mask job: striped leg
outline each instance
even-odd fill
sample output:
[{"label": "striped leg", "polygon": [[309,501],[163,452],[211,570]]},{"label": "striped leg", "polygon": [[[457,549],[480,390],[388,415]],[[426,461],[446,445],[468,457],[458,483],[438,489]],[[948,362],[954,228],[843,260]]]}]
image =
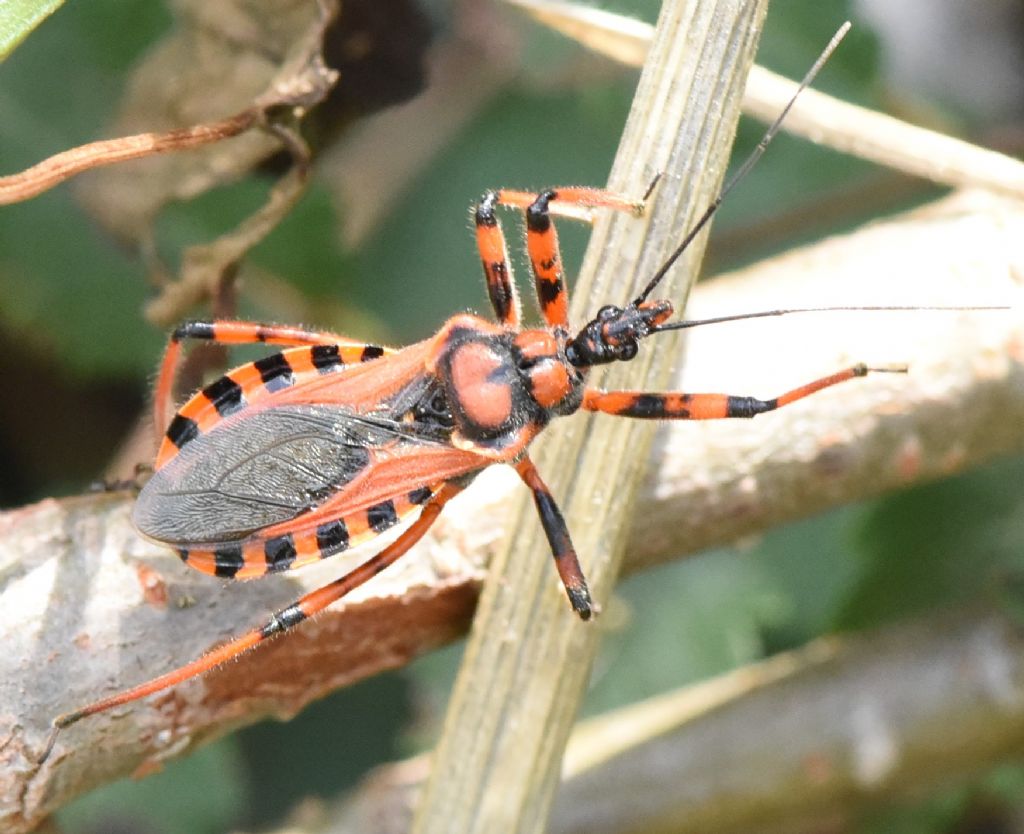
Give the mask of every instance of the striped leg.
[{"label": "striped leg", "polygon": [[444,505],[464,488],[449,481],[424,507],[420,515],[397,540],[370,559],[344,576],[315,591],[308,593],[292,604],[274,613],[262,627],[253,629],[206,654],[202,657],[175,670],[132,688],[55,718],[53,722],[53,730],[42,758],[46,758],[52,749],[59,731],[86,717],[126,704],[166,689],[204,673],[240,655],[268,639],[286,631],[320,612],[391,565],[422,537],[436,520]]},{"label": "striped leg", "polygon": [[582,620],[587,620],[592,616],[593,605],[589,590],[570,537],[566,523],[548,488],[541,478],[529,456],[524,456],[515,468],[526,485],[531,489],[542,524],[553,553],[557,570],[573,608]]},{"label": "striped leg", "polygon": [[280,345],[357,345],[353,341],[329,332],[311,331],[294,327],[271,325],[250,322],[217,320],[186,322],[176,328],[171,335],[158,375],[154,398],[154,415],[157,443],[158,447],[173,414],[172,399],[173,386],[181,356],[181,343],[187,339],[203,340],[223,344],[245,344],[260,343]]},{"label": "striped leg", "polygon": [[475,233],[486,281],[488,295],[498,321],[505,326],[518,327],[521,313],[519,300],[508,256],[507,247],[502,229],[494,210],[499,198],[495,191],[487,191],[474,210]]},{"label": "striped leg", "polygon": [[[501,244],[502,260],[491,257],[491,264],[502,262],[505,266],[496,271],[488,268],[488,258],[499,253],[491,241],[501,237],[492,208],[498,204],[526,209],[527,246],[542,314],[550,327],[568,327],[568,303],[556,231],[550,215],[555,215],[589,222],[592,218],[591,209],[606,208],[640,214],[643,210],[643,202],[606,190],[582,187],[566,187],[534,193],[504,189],[486,193],[480,205],[485,206],[497,232],[487,231],[488,251],[480,245],[492,301],[500,321],[514,324],[518,322],[518,310],[513,318],[506,320],[501,312],[510,306],[506,301],[499,305],[492,283],[497,289],[499,299],[515,298],[502,239]],[[479,208],[477,218],[478,244],[481,239]]]},{"label": "striped leg", "polygon": [[590,389],[585,391],[582,409],[635,418],[669,420],[699,420],[729,418],[751,418],[759,414],[775,410],[809,396],[818,391],[873,372],[906,372],[905,366],[870,368],[863,364],[858,364],[832,375],[821,378],[787,392],[773,399],[765,400],[752,397],[705,393],[648,393],[629,391],[606,392]]}]

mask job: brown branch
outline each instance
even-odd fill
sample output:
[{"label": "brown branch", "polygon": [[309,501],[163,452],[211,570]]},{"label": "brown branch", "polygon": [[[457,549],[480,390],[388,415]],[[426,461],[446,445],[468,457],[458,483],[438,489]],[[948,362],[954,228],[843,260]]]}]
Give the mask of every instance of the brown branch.
[{"label": "brown branch", "polygon": [[93,142],[58,153],[21,172],[0,178],[0,205],[15,203],[32,198],[76,175],[96,168],[156,155],[192,149],[239,135],[260,122],[261,112],[256,108],[250,108],[235,115],[217,122],[164,132],[150,132]]},{"label": "brown branch", "polygon": [[[297,41],[300,47],[298,56],[293,56],[268,83],[265,89],[253,98],[252,104],[234,115],[223,119],[160,132],[146,132],[88,143],[56,154],[23,171],[0,178],[0,205],[18,202],[31,198],[83,172],[124,162],[198,148],[237,136],[258,125],[274,125],[280,112],[290,110],[304,111],[322,101],[337,79],[337,72],[324,65],[321,53],[324,32],[337,12],[336,3],[321,0],[311,12],[316,21]],[[166,79],[160,79],[166,88]]]},{"label": "brown branch", "polygon": [[[105,494],[45,503],[0,515],[0,706],[0,830],[21,832],[82,791],[130,772],[150,768],[240,724],[269,715],[286,716],[338,686],[397,665],[466,629],[487,559],[500,536],[510,497],[522,489],[508,470],[495,467],[444,512],[435,536],[353,598],[282,639],[205,678],[116,713],[87,720],[67,732],[42,771],[33,766],[54,715],[188,661],[346,567],[338,560],[259,583],[226,584],[185,569],[170,552],[141,540],[129,527],[129,497]],[[693,333],[676,385],[767,395],[856,360],[912,363],[910,376],[861,380],[750,422],[661,425],[628,537],[627,569],[669,560],[824,509],[967,468],[1024,447],[1024,325],[1018,309],[1007,312],[805,316],[700,329]],[[1015,303],[1024,283],[1024,207],[979,192],[955,196],[887,222],[792,253],[695,289],[690,309],[694,315],[819,303]],[[533,552],[552,596],[562,602],[546,548]],[[524,532],[537,524],[525,517]]]}]

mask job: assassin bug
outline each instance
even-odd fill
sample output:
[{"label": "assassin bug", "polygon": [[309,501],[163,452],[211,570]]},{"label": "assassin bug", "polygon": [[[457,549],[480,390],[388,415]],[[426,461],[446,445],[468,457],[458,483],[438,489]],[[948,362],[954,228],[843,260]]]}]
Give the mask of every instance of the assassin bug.
[{"label": "assassin bug", "polygon": [[[795,94],[757,147],[640,293],[626,307],[605,306],[573,336],[553,215],[575,216],[594,207],[639,213],[645,203],[602,189],[575,187],[529,192],[509,190],[487,191],[474,210],[476,238],[496,323],[468,313],[454,316],[431,339],[397,350],[356,342],[329,332],[234,321],[191,322],[174,330],[159,373],[154,402],[159,446],[153,477],[141,489],[132,517],[141,534],[174,548],[189,566],[222,578],[247,578],[288,570],[321,560],[377,535],[418,510],[418,515],[397,539],[350,572],[273,614],[265,623],[175,671],[56,718],[46,753],[53,747],[57,731],[85,717],[133,701],[197,676],[310,618],[393,563],[426,533],[445,505],[480,472],[494,463],[511,464],[531,491],[571,606],[582,619],[590,618],[594,606],[561,512],[529,457],[528,446],[553,418],[583,410],[636,418],[694,420],[754,417],[873,371],[898,370],[855,365],[770,399],[734,395],[603,391],[586,387],[590,368],[634,358],[641,340],[657,333],[718,321],[807,311],[778,310],[699,321],[671,321],[672,303],[648,298],[684,250],[705,227],[726,195],[764,152],[795,100]],[[176,369],[185,340],[292,346],[230,371],[191,397],[167,423]],[[523,328],[497,209],[500,205],[525,210],[527,247],[545,328]],[[796,94],[809,84],[845,31],[841,30],[801,83]]]}]

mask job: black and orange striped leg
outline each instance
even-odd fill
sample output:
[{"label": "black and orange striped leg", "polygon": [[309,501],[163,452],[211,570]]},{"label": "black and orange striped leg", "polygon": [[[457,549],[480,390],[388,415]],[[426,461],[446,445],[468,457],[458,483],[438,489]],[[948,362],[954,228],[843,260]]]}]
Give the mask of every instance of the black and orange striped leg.
[{"label": "black and orange striped leg", "polygon": [[583,620],[589,620],[593,611],[592,599],[565,521],[560,510],[529,457],[525,456],[514,466],[526,485],[531,489],[544,531],[551,547],[558,573],[574,610]]},{"label": "black and orange striped leg", "polygon": [[181,357],[182,343],[186,340],[199,340],[222,344],[255,344],[260,343],[285,346],[314,345],[328,345],[357,346],[357,342],[330,332],[305,330],[301,328],[232,320],[192,321],[181,324],[172,333],[159,370],[154,397],[154,418],[158,446],[172,415],[172,396],[174,383]]},{"label": "black and orange striped leg", "polygon": [[483,196],[474,211],[475,233],[484,272],[489,298],[497,319],[502,324],[514,327],[519,326],[521,310],[508,255],[506,241],[495,210],[499,198],[497,192],[488,191]]},{"label": "black and orange striped leg", "polygon": [[550,203],[560,195],[555,190],[547,190],[538,194],[533,202],[526,210],[526,225],[527,247],[535,283],[535,287],[542,314],[549,326],[555,328],[568,328],[568,294],[566,289],[556,229],[550,214]]},{"label": "black and orange striped leg", "polygon": [[557,215],[588,222],[592,219],[591,210],[595,208],[607,208],[639,214],[643,211],[643,202],[606,190],[582,187],[566,187],[545,190],[535,194],[505,189],[489,193],[490,203],[522,208],[526,211],[527,247],[541,311],[549,327],[568,327],[568,302],[557,235],[552,216]]},{"label": "black and orange striped leg", "polygon": [[837,373],[818,379],[771,399],[712,393],[648,393],[629,391],[605,392],[592,389],[585,390],[582,409],[635,418],[666,420],[698,420],[732,418],[748,418],[783,407],[824,389],[873,372],[905,372],[906,368],[902,366],[870,368],[863,364],[858,364]]},{"label": "black and orange striped leg", "polygon": [[135,701],[201,675],[251,649],[261,643],[290,629],[316,614],[381,572],[403,555],[423,536],[436,520],[445,504],[464,488],[448,481],[423,508],[422,512],[404,533],[390,545],[351,572],[321,588],[305,595],[292,604],[275,612],[263,626],[253,629],[186,665],[132,688],[54,718],[53,730],[42,757],[46,758],[52,749],[59,731],[86,717]]}]

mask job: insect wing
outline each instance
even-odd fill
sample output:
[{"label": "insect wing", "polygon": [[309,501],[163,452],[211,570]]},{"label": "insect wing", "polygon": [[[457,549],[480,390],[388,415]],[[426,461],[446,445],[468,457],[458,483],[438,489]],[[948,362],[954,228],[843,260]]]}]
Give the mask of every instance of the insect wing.
[{"label": "insect wing", "polygon": [[169,544],[235,541],[255,531],[296,517],[337,491],[368,466],[372,448],[391,443],[424,441],[408,437],[402,426],[391,421],[362,418],[340,405],[289,405],[249,411],[244,415],[222,421],[215,429],[195,439],[147,482],[135,505],[132,519],[142,534]]}]

